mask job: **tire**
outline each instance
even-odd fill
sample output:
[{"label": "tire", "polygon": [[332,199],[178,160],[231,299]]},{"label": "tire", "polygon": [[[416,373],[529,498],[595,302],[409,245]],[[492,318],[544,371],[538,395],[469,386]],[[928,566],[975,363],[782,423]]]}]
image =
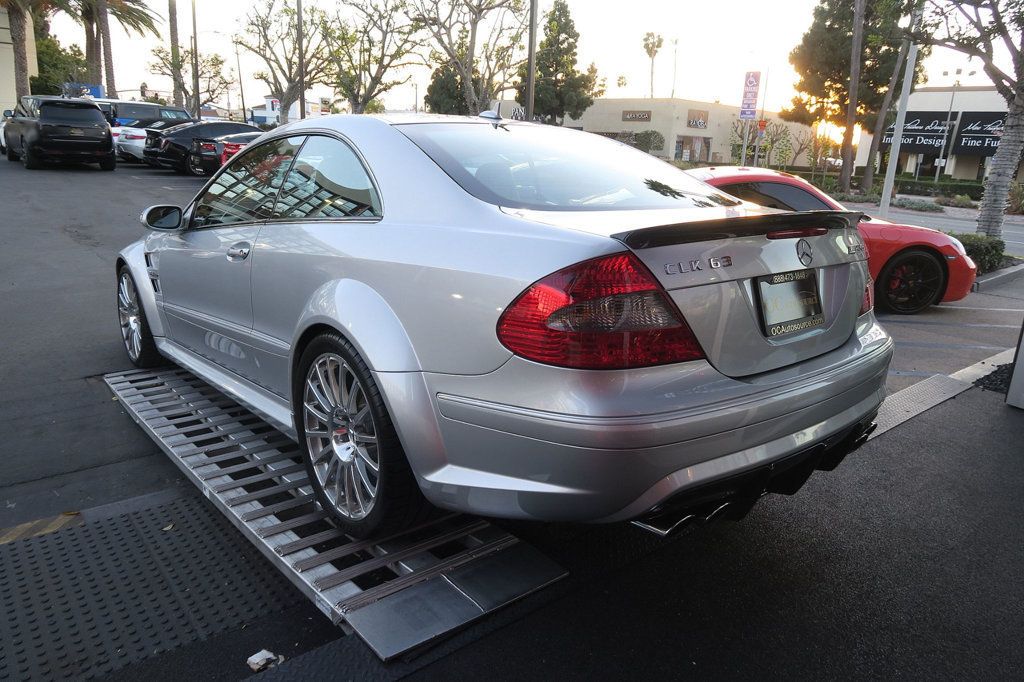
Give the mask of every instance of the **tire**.
[{"label": "tire", "polygon": [[23,151],[21,155],[21,160],[25,169],[30,170],[36,170],[41,168],[41,163],[24,144],[23,141],[22,146]]},{"label": "tire", "polygon": [[126,265],[122,265],[118,272],[117,302],[118,314],[122,338],[129,359],[137,368],[148,368],[163,364],[163,360],[156,347],[138,292],[133,276]]},{"label": "tire", "polygon": [[305,348],[298,363],[293,388],[293,413],[301,451],[315,496],[321,507],[329,512],[342,530],[352,536],[361,538],[392,534],[428,519],[433,509],[421,494],[379,390],[366,364],[349,342],[334,332],[318,335]]},{"label": "tire", "polygon": [[16,162],[19,160],[19,156],[15,153],[11,147],[6,147],[6,157],[8,161],[12,162]]},{"label": "tire", "polygon": [[206,174],[201,165],[195,163],[193,155],[189,154],[184,165],[185,173],[190,176],[205,176]]},{"label": "tire", "polygon": [[931,252],[921,249],[907,249],[896,254],[884,266],[876,283],[876,304],[884,310],[892,313],[908,315],[917,314],[939,301],[946,284],[946,274],[944,266],[940,259]]},{"label": "tire", "polygon": [[114,171],[117,166],[117,161],[116,157],[112,156],[110,158],[100,161],[99,164],[100,169],[104,171]]}]

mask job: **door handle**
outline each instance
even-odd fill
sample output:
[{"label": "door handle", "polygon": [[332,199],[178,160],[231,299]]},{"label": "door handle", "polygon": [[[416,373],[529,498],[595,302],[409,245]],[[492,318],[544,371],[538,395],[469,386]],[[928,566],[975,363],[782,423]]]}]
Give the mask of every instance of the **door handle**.
[{"label": "door handle", "polygon": [[228,260],[235,261],[243,260],[248,257],[251,249],[251,244],[247,242],[237,242],[229,247],[226,252]]}]

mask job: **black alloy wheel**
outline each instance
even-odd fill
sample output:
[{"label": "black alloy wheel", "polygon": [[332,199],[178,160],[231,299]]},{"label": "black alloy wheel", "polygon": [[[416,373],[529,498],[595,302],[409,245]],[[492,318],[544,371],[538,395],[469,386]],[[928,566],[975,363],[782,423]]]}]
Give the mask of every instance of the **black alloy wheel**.
[{"label": "black alloy wheel", "polygon": [[939,258],[929,251],[918,249],[909,249],[895,255],[884,267],[876,284],[876,300],[880,307],[889,312],[906,315],[917,314],[933,304],[938,302],[945,287],[946,277],[944,267]]}]

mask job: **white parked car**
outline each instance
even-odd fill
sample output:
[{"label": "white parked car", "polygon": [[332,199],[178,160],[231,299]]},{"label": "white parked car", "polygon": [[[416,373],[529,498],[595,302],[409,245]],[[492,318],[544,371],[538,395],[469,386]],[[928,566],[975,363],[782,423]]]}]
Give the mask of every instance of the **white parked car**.
[{"label": "white parked car", "polygon": [[153,129],[157,130],[174,126],[183,122],[179,120],[161,119],[136,119],[123,126],[113,127],[114,142],[118,157],[123,161],[144,162],[144,147],[147,136],[147,129]]}]

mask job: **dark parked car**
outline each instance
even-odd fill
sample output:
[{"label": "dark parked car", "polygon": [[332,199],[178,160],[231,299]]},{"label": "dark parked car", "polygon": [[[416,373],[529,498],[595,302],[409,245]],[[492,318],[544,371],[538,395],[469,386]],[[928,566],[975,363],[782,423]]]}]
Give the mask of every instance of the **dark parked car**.
[{"label": "dark parked car", "polygon": [[5,111],[3,115],[10,116],[4,128],[6,155],[9,161],[21,160],[27,169],[39,168],[44,161],[75,161],[99,164],[102,170],[113,170],[117,167],[110,126],[96,103],[87,100],[40,96],[27,96],[22,98],[14,112]]},{"label": "dark parked car", "polygon": [[146,162],[153,166],[170,168],[182,173],[193,173],[189,166],[190,152],[193,140],[197,138],[212,139],[227,135],[243,133],[262,133],[261,129],[242,123],[213,121],[209,122],[201,122],[187,123],[161,130],[148,130],[144,153]]},{"label": "dark parked car", "polygon": [[195,175],[207,175],[212,174],[249,143],[261,136],[262,132],[247,132],[218,137],[213,139],[203,138],[193,138],[189,160],[189,172]]}]

